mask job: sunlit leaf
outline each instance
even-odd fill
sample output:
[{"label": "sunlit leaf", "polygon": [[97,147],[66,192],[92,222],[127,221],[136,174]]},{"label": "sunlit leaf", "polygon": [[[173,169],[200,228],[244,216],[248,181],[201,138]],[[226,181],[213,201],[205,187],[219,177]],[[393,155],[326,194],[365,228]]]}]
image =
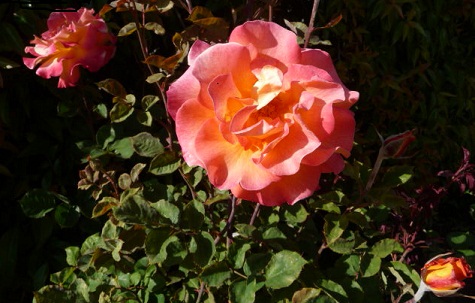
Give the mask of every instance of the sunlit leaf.
[{"label": "sunlit leaf", "polygon": [[243,303],[254,302],[256,297],[256,292],[262,287],[262,283],[257,283],[255,278],[250,278],[246,280],[237,280],[232,283],[230,289],[230,302]]},{"label": "sunlit leaf", "polygon": [[133,33],[137,30],[137,27],[135,22],[130,22],[124,26],[119,30],[118,35],[119,37],[126,36],[127,36]]},{"label": "sunlit leaf", "polygon": [[111,122],[116,123],[122,122],[126,120],[134,111],[134,109],[130,104],[123,102],[117,102],[113,107],[110,112],[110,116]]},{"label": "sunlit leaf", "polygon": [[127,94],[126,90],[125,89],[122,85],[121,83],[114,79],[109,78],[109,79],[104,80],[97,83],[95,84],[97,85],[99,89],[101,89],[114,96],[125,98]]},{"label": "sunlit leaf", "polygon": [[347,227],[348,225],[348,221],[346,217],[335,214],[330,213],[325,216],[324,232],[327,243],[328,244],[330,244],[334,242],[339,238],[340,238],[343,233]]},{"label": "sunlit leaf", "polygon": [[288,286],[292,284],[298,277],[303,267],[307,262],[307,261],[300,256],[297,252],[285,250],[276,253],[272,257],[269,263],[266,267],[265,274],[266,279],[265,283],[267,287],[275,289],[283,288]]},{"label": "sunlit leaf", "polygon": [[160,200],[160,201],[153,203],[152,206],[157,210],[159,214],[170,221],[170,223],[174,224],[178,223],[179,218],[180,216],[180,212],[179,208],[175,205],[165,200]]},{"label": "sunlit leaf", "polygon": [[162,175],[171,174],[179,168],[181,164],[181,160],[174,152],[170,151],[165,152],[154,157],[150,163],[149,172],[156,175]]},{"label": "sunlit leaf", "polygon": [[155,137],[149,133],[143,132],[131,137],[134,150],[137,154],[144,157],[153,157],[158,156],[162,154],[164,150],[164,148],[160,141],[160,139]]},{"label": "sunlit leaf", "polygon": [[346,292],[344,288],[339,284],[331,280],[323,279],[316,281],[317,286],[324,291],[327,295],[335,300],[335,302],[342,303],[347,303],[349,302],[347,293]]},{"label": "sunlit leaf", "polygon": [[145,29],[152,31],[156,34],[158,35],[162,35],[165,34],[165,30],[163,27],[163,26],[156,22],[149,22],[144,25]]},{"label": "sunlit leaf", "polygon": [[320,289],[312,288],[303,288],[298,291],[294,293],[292,299],[292,303],[312,303],[314,298],[318,297],[321,291]]},{"label": "sunlit leaf", "polygon": [[381,265],[381,258],[378,257],[371,254],[365,254],[362,259],[360,268],[363,277],[368,277],[372,276],[376,274],[380,271]]},{"label": "sunlit leaf", "polygon": [[231,277],[231,272],[225,262],[219,262],[211,265],[205,268],[203,272],[201,274],[201,279],[206,282],[209,286],[214,287],[219,287],[227,280]]},{"label": "sunlit leaf", "polygon": [[213,15],[211,11],[205,7],[201,6],[195,6],[192,11],[190,15],[187,19],[188,20],[193,22],[198,20],[206,18],[213,17]]},{"label": "sunlit leaf", "polygon": [[151,113],[147,111],[140,110],[136,110],[136,117],[138,122],[143,125],[149,127],[151,127],[153,122],[153,117]]},{"label": "sunlit leaf", "polygon": [[101,216],[105,214],[110,211],[113,207],[118,205],[119,201],[118,199],[111,197],[105,197],[95,205],[92,212],[92,216],[93,218]]},{"label": "sunlit leaf", "polygon": [[403,248],[400,243],[393,239],[383,239],[372,245],[370,253],[380,258],[384,258],[390,254],[394,252],[401,253],[403,252]]}]

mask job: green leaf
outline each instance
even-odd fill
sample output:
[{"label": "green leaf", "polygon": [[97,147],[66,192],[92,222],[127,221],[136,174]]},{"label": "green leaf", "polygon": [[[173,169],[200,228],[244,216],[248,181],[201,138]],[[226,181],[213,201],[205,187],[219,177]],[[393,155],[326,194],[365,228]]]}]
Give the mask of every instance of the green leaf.
[{"label": "green leaf", "polygon": [[101,127],[97,130],[96,136],[96,140],[98,144],[102,146],[104,150],[110,143],[114,142],[114,141],[116,137],[116,133],[114,127],[111,125],[105,125]]},{"label": "green leaf", "polygon": [[298,203],[291,206],[289,205],[284,206],[284,218],[287,222],[288,223],[292,225],[296,225],[300,223],[303,223],[307,218],[309,214],[305,208],[302,203]]},{"label": "green leaf", "polygon": [[160,216],[158,212],[143,197],[137,194],[135,194],[126,198],[125,201],[121,201],[121,203],[118,208],[114,208],[114,216],[119,220],[128,223],[134,224],[151,225],[155,225],[159,224],[160,220]]},{"label": "green leaf", "polygon": [[292,284],[298,277],[303,267],[306,263],[306,260],[301,257],[297,252],[285,250],[277,253],[273,255],[269,263],[266,267],[265,274],[266,279],[265,284],[268,288],[277,289],[286,287]]},{"label": "green leaf", "polygon": [[243,269],[246,275],[250,276],[251,275],[260,275],[262,270],[263,272],[264,270],[269,263],[272,256],[270,253],[255,253],[250,255],[246,258],[245,263],[243,267]]},{"label": "green leaf", "polygon": [[102,238],[100,237],[99,233],[97,233],[90,236],[83,242],[80,250],[82,255],[91,254],[98,247],[100,242],[102,242]]},{"label": "green leaf", "polygon": [[119,200],[115,198],[111,197],[105,197],[95,205],[92,212],[92,218],[95,218],[103,215],[110,211],[113,207],[118,205],[119,204]]},{"label": "green leaf", "polygon": [[39,218],[43,217],[54,209],[56,205],[56,200],[55,196],[51,193],[45,190],[41,189],[33,189],[25,194],[20,201],[21,208],[26,216],[33,218]]},{"label": "green leaf", "polygon": [[103,118],[107,118],[108,116],[108,111],[107,106],[103,103],[99,103],[101,104],[97,104],[94,108],[93,111],[100,115]]},{"label": "green leaf", "polygon": [[353,252],[354,247],[356,243],[355,235],[353,231],[345,230],[343,234],[339,238],[332,242],[328,244],[328,247],[333,251],[340,254],[349,254]]},{"label": "green leaf", "polygon": [[148,234],[145,241],[145,251],[151,263],[161,263],[166,259],[167,255],[166,247],[170,242],[179,240],[176,236],[171,236],[171,230],[166,228],[162,228],[158,229],[152,229]]},{"label": "green leaf", "polygon": [[138,122],[143,125],[149,127],[151,127],[153,122],[153,118],[151,113],[147,111],[140,110],[136,110],[136,117]]},{"label": "green leaf", "polygon": [[331,280],[323,279],[319,280],[317,280],[316,285],[321,289],[330,297],[335,300],[336,303],[345,303],[349,302],[348,300],[348,296],[344,288],[339,284]]},{"label": "green leaf", "polygon": [[115,141],[107,148],[124,159],[129,159],[134,154],[134,150],[131,138],[129,137]]},{"label": "green leaf", "polygon": [[391,261],[391,264],[396,271],[405,276],[415,285],[419,285],[420,281],[420,277],[419,273],[408,265],[404,263],[397,261]]},{"label": "green leaf", "polygon": [[[148,111],[151,107],[159,101],[159,97],[155,95],[145,95],[141,100],[141,104],[142,108],[144,111]],[[165,76],[162,74],[158,74],[163,76]]]},{"label": "green leaf", "polygon": [[277,227],[276,226],[272,226],[268,228],[263,232],[262,237],[264,240],[279,239],[285,239],[287,238],[285,234]]},{"label": "green leaf", "polygon": [[166,76],[165,74],[161,73],[154,73],[156,74],[152,74],[152,75],[147,77],[146,82],[149,83],[154,83],[159,81]]},{"label": "green leaf", "polygon": [[126,173],[124,173],[120,175],[118,181],[118,186],[123,190],[129,189],[132,183],[132,181],[130,175]]},{"label": "green leaf", "polygon": [[139,180],[139,176],[140,174],[146,166],[146,164],[142,163],[138,163],[134,165],[134,166],[131,170],[130,174],[132,182],[136,182]]},{"label": "green leaf", "polygon": [[298,291],[295,292],[292,298],[292,303],[310,303],[314,302],[313,299],[317,298],[319,295],[321,291],[320,289],[312,288],[303,288]]},{"label": "green leaf", "polygon": [[370,253],[380,258],[384,258],[393,252],[401,253],[403,252],[403,248],[400,243],[393,239],[383,239],[371,246],[371,250]]},{"label": "green leaf", "polygon": [[44,303],[65,302],[78,302],[77,295],[73,291],[65,289],[64,287],[52,287],[48,285],[42,288],[38,291],[34,293],[34,299],[35,303]]},{"label": "green leaf", "polygon": [[179,219],[180,213],[180,212],[179,208],[175,205],[165,200],[161,200],[151,205],[157,210],[160,215],[167,219],[173,224],[177,224]]},{"label": "green leaf", "polygon": [[411,166],[393,166],[395,167],[390,167],[386,173],[384,175],[382,179],[382,185],[386,187],[393,188],[406,183],[412,178],[413,174],[413,167]]},{"label": "green leaf", "polygon": [[109,78],[104,80],[97,83],[96,84],[99,88],[116,97],[120,97],[125,98],[127,94],[125,89],[122,85],[121,83],[114,79]]},{"label": "green leaf", "polygon": [[180,226],[184,229],[199,230],[203,223],[205,216],[205,209],[203,203],[193,200],[184,206]]},{"label": "green leaf", "polygon": [[126,36],[127,36],[133,33],[137,30],[136,23],[134,22],[130,22],[124,26],[119,30],[118,35],[119,37]]},{"label": "green leaf", "polygon": [[262,283],[256,283],[256,279],[248,279],[246,280],[237,280],[232,283],[230,287],[230,292],[229,296],[230,298],[230,302],[241,303],[251,303],[255,301],[256,296],[256,292],[262,287]]},{"label": "green leaf", "polygon": [[204,231],[192,237],[192,242],[194,242],[193,260],[201,267],[204,267],[209,264],[216,252],[216,250],[213,237],[207,232]]},{"label": "green leaf", "polygon": [[347,227],[348,225],[348,221],[346,217],[338,214],[329,213],[325,216],[324,221],[325,219],[324,227],[323,231],[326,239],[327,244],[329,245],[339,239]]},{"label": "green leaf", "polygon": [[147,132],[143,132],[131,137],[134,150],[137,154],[144,157],[155,157],[162,154],[164,152],[164,148],[159,139]]},{"label": "green leaf", "polygon": [[148,30],[150,30],[154,32],[154,33],[158,35],[162,35],[165,34],[165,30],[163,27],[163,26],[156,22],[147,22],[144,27]]},{"label": "green leaf", "polygon": [[381,258],[378,257],[371,254],[365,254],[362,259],[361,261],[360,270],[362,274],[363,277],[370,277],[376,274],[380,271],[381,265]]},{"label": "green leaf", "polygon": [[66,262],[71,266],[77,266],[79,257],[80,257],[80,251],[79,247],[74,246],[70,246],[65,249],[66,253]]},{"label": "green leaf", "polygon": [[75,272],[74,274],[75,268],[73,267],[67,267],[65,268],[59,272],[55,273],[50,276],[51,283],[63,285],[65,284],[68,285],[72,283],[76,278]]},{"label": "green leaf", "polygon": [[227,280],[231,279],[231,272],[225,262],[217,262],[205,268],[201,274],[201,278],[208,286],[213,287],[220,287]]},{"label": "green leaf", "polygon": [[181,159],[172,151],[167,151],[161,154],[160,154],[153,158],[150,164],[149,172],[156,175],[163,175],[170,174],[177,170],[181,165]]},{"label": "green leaf", "polygon": [[81,215],[79,209],[79,207],[74,207],[68,204],[64,203],[60,205],[55,209],[55,214],[54,214],[56,222],[62,227],[71,227],[75,225],[78,221]]},{"label": "green leaf", "polygon": [[243,241],[234,241],[230,247],[229,250],[228,254],[228,258],[232,263],[234,269],[239,269],[243,267],[246,257],[246,252],[250,250],[252,246],[248,243]]},{"label": "green leaf", "polygon": [[118,101],[113,107],[110,112],[110,116],[111,122],[116,123],[122,122],[126,120],[134,111],[134,109],[132,105],[126,102]]}]

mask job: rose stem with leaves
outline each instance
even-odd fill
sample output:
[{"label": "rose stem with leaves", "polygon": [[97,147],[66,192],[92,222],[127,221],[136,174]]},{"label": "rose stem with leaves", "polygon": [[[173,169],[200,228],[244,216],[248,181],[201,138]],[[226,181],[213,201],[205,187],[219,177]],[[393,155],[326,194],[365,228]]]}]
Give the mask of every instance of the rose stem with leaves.
[{"label": "rose stem with leaves", "polygon": [[320,1],[318,0],[314,0],[311,14],[309,24],[305,33],[304,42],[304,48],[307,48],[310,38],[311,33],[313,32],[314,28],[315,19],[319,4]]},{"label": "rose stem with leaves", "polygon": [[[237,203],[237,202],[241,203],[241,199],[235,199],[237,198],[233,195],[231,199],[228,203],[228,207],[229,215],[227,220],[226,225],[224,228],[218,235],[214,240],[214,245],[218,244],[225,232],[227,237],[226,245],[227,249],[228,249],[231,244],[232,240],[232,225],[234,221],[235,208]],[[204,290],[205,284],[204,280],[200,283],[200,287],[198,292],[198,296],[196,302],[197,303],[201,301],[202,294]]]}]

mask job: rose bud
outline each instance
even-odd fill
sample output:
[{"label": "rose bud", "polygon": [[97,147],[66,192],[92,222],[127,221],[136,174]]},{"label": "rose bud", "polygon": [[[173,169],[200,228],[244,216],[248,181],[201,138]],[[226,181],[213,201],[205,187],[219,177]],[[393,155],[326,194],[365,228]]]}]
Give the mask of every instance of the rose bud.
[{"label": "rose bud", "polygon": [[464,258],[451,257],[443,258],[448,253],[436,256],[427,262],[421,270],[421,282],[418,290],[414,297],[414,301],[418,302],[426,291],[430,291],[439,297],[454,296],[456,292],[465,286],[464,279],[472,277],[473,273],[469,265]]},{"label": "rose bud", "polygon": [[406,151],[410,143],[414,141],[416,138],[414,135],[415,129],[413,129],[396,135],[390,136],[383,141],[383,154],[385,158],[398,158],[402,156]]},{"label": "rose bud", "polygon": [[422,269],[421,274],[422,279],[429,289],[437,296],[447,296],[453,294],[464,287],[465,283],[463,281],[464,279],[472,277],[472,271],[470,267],[467,263],[464,258],[448,257],[450,258],[436,258],[426,263]]}]

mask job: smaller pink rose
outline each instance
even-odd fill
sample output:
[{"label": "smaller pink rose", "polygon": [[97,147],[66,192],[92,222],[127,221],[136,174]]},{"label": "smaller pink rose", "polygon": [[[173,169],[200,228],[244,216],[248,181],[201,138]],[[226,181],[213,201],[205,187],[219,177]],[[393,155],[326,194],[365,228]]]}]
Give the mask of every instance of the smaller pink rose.
[{"label": "smaller pink rose", "polygon": [[37,57],[35,58],[23,58],[24,64],[31,69],[38,67],[36,74],[44,78],[59,77],[58,87],[62,88],[74,86],[79,79],[80,74],[79,67],[81,66],[92,72],[98,71],[102,67],[112,58],[115,52],[115,47],[116,37],[110,33],[104,20],[97,16],[94,16],[94,9],[81,8],[76,12],[52,12],[47,22],[48,30],[41,35],[41,38],[36,36],[29,42],[35,45],[26,47],[25,52]]}]

